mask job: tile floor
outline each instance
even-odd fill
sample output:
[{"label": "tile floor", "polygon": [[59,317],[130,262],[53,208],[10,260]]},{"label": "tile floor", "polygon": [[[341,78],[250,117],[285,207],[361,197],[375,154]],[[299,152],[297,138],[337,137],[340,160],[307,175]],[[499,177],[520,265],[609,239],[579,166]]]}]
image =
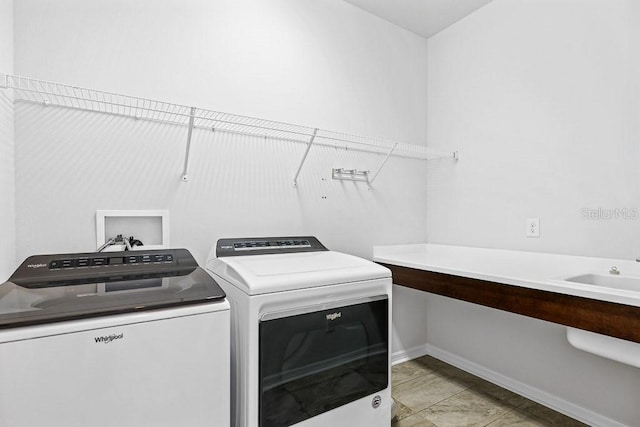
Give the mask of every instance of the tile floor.
[{"label": "tile floor", "polygon": [[397,403],[396,419],[392,420],[391,427],[455,427],[478,426],[501,427],[512,426],[516,427],[551,426],[572,427],[586,425],[566,416],[436,359],[429,356],[424,356],[392,367],[392,394]]}]

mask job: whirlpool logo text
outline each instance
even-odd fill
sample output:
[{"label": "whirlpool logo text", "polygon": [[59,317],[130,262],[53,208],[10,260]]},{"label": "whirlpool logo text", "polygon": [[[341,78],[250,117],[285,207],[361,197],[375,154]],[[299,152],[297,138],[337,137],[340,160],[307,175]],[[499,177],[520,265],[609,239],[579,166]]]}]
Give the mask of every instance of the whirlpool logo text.
[{"label": "whirlpool logo text", "polygon": [[42,268],[47,266],[48,265],[43,263],[40,263],[36,264],[28,264],[27,267],[30,268]]},{"label": "whirlpool logo text", "polygon": [[329,314],[326,315],[326,319],[331,321],[336,320],[336,319],[341,317],[342,316],[341,312],[337,312]]},{"label": "whirlpool logo text", "polygon": [[124,334],[120,333],[121,334],[113,334],[106,336],[93,337],[96,343],[101,343],[108,344],[116,340],[122,339]]}]

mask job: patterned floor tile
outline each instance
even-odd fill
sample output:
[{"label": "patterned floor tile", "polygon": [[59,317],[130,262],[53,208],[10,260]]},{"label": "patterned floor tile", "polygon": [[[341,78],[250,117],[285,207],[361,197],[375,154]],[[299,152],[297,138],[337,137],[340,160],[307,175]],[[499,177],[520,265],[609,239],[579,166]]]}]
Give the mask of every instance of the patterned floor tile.
[{"label": "patterned floor tile", "polygon": [[499,400],[507,403],[514,406],[518,406],[522,404],[527,401],[527,399],[517,394],[492,383],[487,381],[477,381],[474,386],[474,389],[491,396]]},{"label": "patterned floor tile", "polygon": [[391,423],[391,427],[439,427],[424,418],[421,414],[415,414],[411,416]]},{"label": "patterned floor tile", "polygon": [[401,420],[415,414],[415,412],[411,410],[411,409],[400,402],[396,400],[396,412],[395,419],[397,420]]},{"label": "patterned floor tile", "polygon": [[466,372],[429,356],[425,356],[392,367],[392,394],[397,403],[397,416],[391,423],[391,427],[458,427],[477,426],[500,427],[584,427],[584,424]]},{"label": "patterned floor tile", "polygon": [[487,427],[550,427],[551,424],[543,420],[525,412],[517,411],[517,410],[508,413],[487,425]]},{"label": "patterned floor tile", "polygon": [[419,359],[415,359],[393,366],[392,369],[392,386],[396,386],[409,380],[414,379],[424,374],[432,372],[436,370],[426,363],[424,363]]},{"label": "patterned floor tile", "polygon": [[513,407],[505,402],[473,389],[469,389],[453,396],[430,407],[421,412],[423,416],[434,424],[440,427],[481,426],[485,426],[511,411]]},{"label": "patterned floor tile", "polygon": [[544,420],[553,426],[572,427],[584,427],[587,425],[556,411],[530,400],[526,400],[523,404],[518,407],[519,410],[524,411]]},{"label": "patterned floor tile", "polygon": [[399,385],[393,389],[393,397],[398,401],[416,413],[454,395],[466,389],[466,387],[456,382],[450,381],[436,373],[427,373],[419,377]]}]

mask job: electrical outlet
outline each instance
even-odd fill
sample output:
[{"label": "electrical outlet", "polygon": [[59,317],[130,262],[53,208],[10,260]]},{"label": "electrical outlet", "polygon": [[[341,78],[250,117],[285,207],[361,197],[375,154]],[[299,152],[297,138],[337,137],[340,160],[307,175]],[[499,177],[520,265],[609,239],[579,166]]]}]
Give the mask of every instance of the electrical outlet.
[{"label": "electrical outlet", "polygon": [[526,221],[526,237],[540,237],[540,229],[539,218],[527,218]]}]

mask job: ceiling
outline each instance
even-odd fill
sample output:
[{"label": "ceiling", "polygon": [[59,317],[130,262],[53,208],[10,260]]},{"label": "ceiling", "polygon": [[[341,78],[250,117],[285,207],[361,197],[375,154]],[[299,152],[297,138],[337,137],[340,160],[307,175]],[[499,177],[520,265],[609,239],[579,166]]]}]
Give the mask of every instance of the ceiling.
[{"label": "ceiling", "polygon": [[390,22],[424,37],[428,38],[487,4],[493,0],[345,0],[347,2]]}]

